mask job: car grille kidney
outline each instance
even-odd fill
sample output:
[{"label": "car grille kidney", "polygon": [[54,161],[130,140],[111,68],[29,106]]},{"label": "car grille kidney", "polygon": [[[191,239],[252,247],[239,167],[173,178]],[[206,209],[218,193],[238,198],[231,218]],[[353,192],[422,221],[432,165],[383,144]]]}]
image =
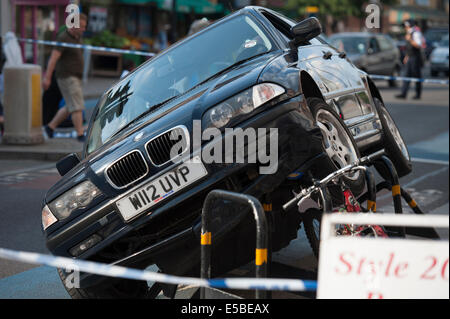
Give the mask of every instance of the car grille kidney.
[{"label": "car grille kidney", "polygon": [[109,182],[113,184],[116,188],[121,188],[125,187],[134,182],[140,179],[146,175],[148,171],[148,167],[142,155],[139,151],[133,151],[120,159],[110,166],[107,170],[107,175]]},{"label": "car grille kidney", "polygon": [[[176,127],[164,133],[149,141],[146,146],[147,151],[151,161],[155,166],[161,166],[175,158],[170,156],[170,151],[176,144],[181,143],[181,147],[177,147],[178,153],[177,155],[181,155],[183,153],[188,149],[189,145],[189,136],[186,128],[182,127]],[[173,133],[176,138],[175,140],[171,139],[171,134]]]}]

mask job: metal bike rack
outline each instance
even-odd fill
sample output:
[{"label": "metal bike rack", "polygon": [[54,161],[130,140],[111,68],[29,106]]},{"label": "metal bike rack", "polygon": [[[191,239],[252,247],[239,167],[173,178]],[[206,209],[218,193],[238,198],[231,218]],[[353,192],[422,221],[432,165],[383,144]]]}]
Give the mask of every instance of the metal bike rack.
[{"label": "metal bike rack", "polygon": [[[367,166],[374,164],[374,162],[383,166],[389,174],[390,180],[384,180],[375,186],[373,176],[369,176],[370,172],[366,169],[366,177],[368,188],[367,194],[362,195],[361,198],[367,196],[368,203],[366,208],[369,210],[376,211],[376,193],[384,189],[391,191],[394,205],[394,210],[396,214],[403,214],[402,198],[406,201],[415,214],[424,214],[424,213],[409,193],[400,186],[398,175],[394,166],[390,159],[385,155],[384,155],[374,161],[370,160],[367,164]],[[424,228],[410,227],[406,228],[402,227],[390,228],[399,234],[400,237],[404,237],[406,234],[435,239],[441,238],[433,228]]]},{"label": "metal bike rack", "polygon": [[[219,199],[226,199],[231,201],[249,205],[252,210],[256,224],[256,242],[255,265],[256,278],[265,278],[267,275],[268,251],[268,241],[269,231],[265,213],[261,204],[255,197],[223,190],[213,190],[206,197],[202,211],[201,246],[201,265],[200,276],[203,280],[211,277],[211,253],[212,235],[210,229],[210,220],[211,216],[210,212],[214,206],[214,200]],[[256,299],[267,298],[267,291],[256,289],[255,294]],[[203,286],[200,290],[200,298],[204,300],[207,289]]]},{"label": "metal bike rack", "polygon": [[[360,170],[364,172],[367,186],[367,192],[361,195],[358,199],[359,203],[367,200],[367,211],[376,212],[376,197],[378,192],[384,189],[391,191],[394,205],[395,214],[403,214],[402,198],[407,202],[415,214],[424,214],[408,192],[400,186],[398,175],[394,165],[386,155],[385,150],[383,149],[366,156],[351,164],[343,168],[331,173],[321,181],[313,181],[313,186],[303,190],[287,203],[282,206],[285,211],[301,200],[302,196],[306,196],[310,193],[312,188],[319,189],[323,202],[325,212],[332,213],[332,207],[329,196],[325,196],[327,185],[322,185],[324,180],[331,181],[343,174],[346,171],[351,171]],[[441,238],[433,228],[397,227],[385,227],[395,235],[404,238],[406,234],[435,239]],[[385,170],[387,178],[376,186],[375,179],[372,172],[367,169],[372,165]]]}]

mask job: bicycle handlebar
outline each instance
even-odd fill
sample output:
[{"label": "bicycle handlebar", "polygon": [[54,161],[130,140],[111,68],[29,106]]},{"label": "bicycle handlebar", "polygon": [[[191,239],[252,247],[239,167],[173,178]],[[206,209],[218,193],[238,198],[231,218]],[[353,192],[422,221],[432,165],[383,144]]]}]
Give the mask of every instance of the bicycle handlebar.
[{"label": "bicycle handlebar", "polygon": [[319,191],[322,187],[326,186],[329,182],[338,177],[344,174],[359,170],[366,170],[368,165],[375,160],[386,154],[384,148],[382,150],[376,152],[356,160],[355,162],[333,172],[321,180],[319,181],[315,181],[313,185],[303,190],[292,199],[288,202],[282,206],[285,211],[291,208],[296,202],[298,203],[303,197],[308,196],[315,192]]}]

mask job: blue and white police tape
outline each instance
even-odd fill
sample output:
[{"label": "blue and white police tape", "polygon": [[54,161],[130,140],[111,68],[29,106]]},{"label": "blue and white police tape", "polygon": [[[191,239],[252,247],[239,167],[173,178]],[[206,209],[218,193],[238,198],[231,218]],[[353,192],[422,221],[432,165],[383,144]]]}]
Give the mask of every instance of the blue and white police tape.
[{"label": "blue and white police tape", "polygon": [[[111,48],[94,46],[90,45],[74,44],[61,42],[40,40],[19,38],[18,41],[29,43],[33,43],[52,46],[56,46],[74,48],[80,49],[93,50],[105,52],[109,52],[127,54],[131,54],[151,57],[155,56],[155,53],[145,52],[144,51],[128,50]],[[441,84],[448,85],[449,81],[448,80],[428,79],[421,78],[399,77],[379,75],[369,75],[372,79],[392,80],[396,80],[427,83]]]},{"label": "blue and white police tape", "polygon": [[155,56],[155,53],[146,52],[142,51],[128,50],[111,48],[94,46],[90,45],[74,44],[61,42],[51,41],[40,40],[28,39],[24,39],[20,38],[18,41],[29,43],[33,43],[45,45],[72,48],[91,50],[106,52],[109,52],[125,54],[131,54],[151,57]]},{"label": "blue and white police tape", "polygon": [[317,290],[317,282],[309,280],[283,279],[269,278],[270,279],[244,278],[204,279],[189,277],[174,276],[160,273],[123,267],[119,266],[87,261],[28,252],[18,251],[0,248],[0,258],[32,264],[49,266],[68,270],[88,273],[105,276],[119,278],[157,282],[170,284],[199,286],[204,287],[253,290],[257,289],[262,290],[297,291],[313,291]]},{"label": "blue and white police tape", "polygon": [[429,79],[420,78],[402,77],[387,76],[379,75],[370,75],[368,76],[374,79],[391,80],[397,80],[415,82],[427,83],[440,84],[449,85],[449,80]]}]

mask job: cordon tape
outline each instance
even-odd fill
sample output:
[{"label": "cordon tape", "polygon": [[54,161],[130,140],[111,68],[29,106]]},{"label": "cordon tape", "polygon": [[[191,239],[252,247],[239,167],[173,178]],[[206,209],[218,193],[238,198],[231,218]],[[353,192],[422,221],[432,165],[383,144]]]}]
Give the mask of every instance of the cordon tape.
[{"label": "cordon tape", "polygon": [[234,278],[212,279],[204,279],[189,277],[174,276],[145,270],[141,270],[87,261],[28,252],[18,251],[0,248],[0,258],[32,264],[42,265],[74,271],[82,272],[111,277],[138,280],[158,282],[169,284],[198,286],[203,287],[251,290],[257,289],[262,290],[297,291],[316,291],[318,282],[309,280],[266,278],[262,279],[252,278]]},{"label": "cordon tape", "polygon": [[[18,41],[29,43],[34,43],[43,45],[56,46],[99,51],[108,52],[139,55],[143,56],[152,57],[156,55],[155,53],[141,51],[120,49],[111,48],[94,46],[90,45],[74,44],[61,42],[40,40],[19,38]],[[374,75],[368,74],[372,79],[391,80],[397,80],[415,82],[427,83],[449,85],[449,80],[431,79],[419,78],[387,76],[381,75]]]}]

